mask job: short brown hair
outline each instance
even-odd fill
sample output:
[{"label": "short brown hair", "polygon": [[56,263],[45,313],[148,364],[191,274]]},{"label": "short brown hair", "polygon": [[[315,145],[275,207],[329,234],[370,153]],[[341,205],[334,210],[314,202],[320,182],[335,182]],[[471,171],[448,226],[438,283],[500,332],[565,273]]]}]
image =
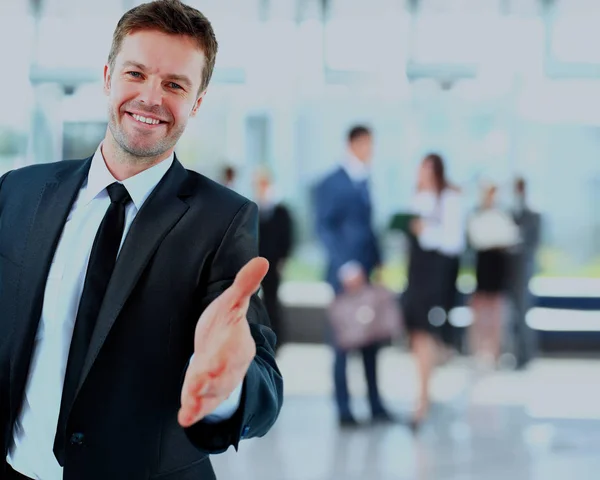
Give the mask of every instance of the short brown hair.
[{"label": "short brown hair", "polygon": [[206,57],[206,63],[203,70],[199,93],[205,90],[209,83],[213,72],[218,48],[217,40],[210,22],[200,11],[183,3],[179,0],[156,0],[149,3],[145,3],[133,8],[124,14],[119,21],[113,34],[113,38],[108,60],[111,71],[114,67],[115,60],[124,39],[127,35],[140,30],[156,30],[167,34],[188,36],[195,40]]},{"label": "short brown hair", "polygon": [[370,128],[364,125],[355,125],[348,131],[347,138],[348,142],[352,142],[363,136],[370,136],[371,132]]}]

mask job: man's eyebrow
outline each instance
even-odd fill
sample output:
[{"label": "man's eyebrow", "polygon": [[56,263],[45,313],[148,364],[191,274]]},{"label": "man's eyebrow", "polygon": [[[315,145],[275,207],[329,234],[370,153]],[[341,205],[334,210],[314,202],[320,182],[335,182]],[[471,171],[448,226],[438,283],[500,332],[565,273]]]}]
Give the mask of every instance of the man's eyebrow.
[{"label": "man's eyebrow", "polygon": [[125,67],[132,67],[143,71],[147,69],[143,64],[131,61],[125,61],[123,65]]},{"label": "man's eyebrow", "polygon": [[[188,87],[192,86],[191,80],[186,75],[176,74],[169,74],[165,77],[173,81],[181,83]],[[127,61],[122,65],[126,68],[130,67],[138,69],[142,71],[142,72],[147,70],[146,66],[140,63],[132,61]]]}]

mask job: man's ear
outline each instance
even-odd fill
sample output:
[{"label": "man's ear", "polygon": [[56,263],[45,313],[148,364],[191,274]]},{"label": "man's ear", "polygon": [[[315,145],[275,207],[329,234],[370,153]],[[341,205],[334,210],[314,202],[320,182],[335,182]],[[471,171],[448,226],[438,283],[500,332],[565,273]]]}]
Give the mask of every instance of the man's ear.
[{"label": "man's ear", "polygon": [[104,67],[103,76],[104,79],[103,84],[103,88],[106,95],[110,94],[111,74],[110,67],[107,63]]},{"label": "man's ear", "polygon": [[202,102],[206,93],[206,89],[202,92],[201,92],[196,101],[192,110],[190,114],[190,117],[195,117]]}]

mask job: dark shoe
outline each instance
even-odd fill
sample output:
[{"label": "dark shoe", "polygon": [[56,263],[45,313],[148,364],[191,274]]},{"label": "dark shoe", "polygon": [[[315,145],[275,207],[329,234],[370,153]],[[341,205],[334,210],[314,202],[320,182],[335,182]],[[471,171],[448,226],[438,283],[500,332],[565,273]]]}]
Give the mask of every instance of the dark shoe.
[{"label": "dark shoe", "polygon": [[397,419],[388,412],[385,410],[372,414],[372,423],[377,424],[396,423]]},{"label": "dark shoe", "polygon": [[408,425],[412,433],[415,434],[419,431],[425,419],[421,419],[413,418],[409,421]]},{"label": "dark shoe", "polygon": [[409,427],[414,434],[416,434],[426,420],[427,419],[430,407],[429,402],[421,404],[409,422]]},{"label": "dark shoe", "polygon": [[341,428],[356,428],[360,426],[360,425],[353,416],[341,416],[339,419],[339,424]]},{"label": "dark shoe", "polygon": [[523,371],[527,369],[529,365],[531,360],[529,359],[517,359],[516,365],[515,366],[515,370],[519,371]]}]

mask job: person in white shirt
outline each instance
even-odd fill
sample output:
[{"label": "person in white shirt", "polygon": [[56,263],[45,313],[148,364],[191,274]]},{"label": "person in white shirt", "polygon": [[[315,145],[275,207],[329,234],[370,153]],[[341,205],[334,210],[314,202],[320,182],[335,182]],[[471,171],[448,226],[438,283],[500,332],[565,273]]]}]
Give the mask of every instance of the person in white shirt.
[{"label": "person in white shirt", "polygon": [[506,301],[510,276],[510,251],[520,243],[520,235],[518,227],[510,215],[496,205],[497,186],[490,184],[483,187],[481,207],[472,215],[468,222],[468,242],[476,252],[476,272],[477,286],[472,298],[473,322],[469,331],[471,352],[474,356],[479,366],[486,368],[493,367],[499,359],[501,351],[502,329],[507,311]]},{"label": "person in white shirt", "polygon": [[423,159],[419,169],[417,192],[413,200],[412,212],[418,217],[411,223],[410,256],[408,275],[408,284],[402,300],[406,326],[410,335],[411,347],[418,366],[420,382],[418,405],[412,422],[415,429],[425,418],[429,408],[429,386],[431,374],[438,354],[437,342],[441,334],[441,329],[448,320],[448,314],[453,305],[459,258],[465,247],[464,216],[460,190],[450,185],[446,177],[444,163],[440,155],[430,154]]}]

